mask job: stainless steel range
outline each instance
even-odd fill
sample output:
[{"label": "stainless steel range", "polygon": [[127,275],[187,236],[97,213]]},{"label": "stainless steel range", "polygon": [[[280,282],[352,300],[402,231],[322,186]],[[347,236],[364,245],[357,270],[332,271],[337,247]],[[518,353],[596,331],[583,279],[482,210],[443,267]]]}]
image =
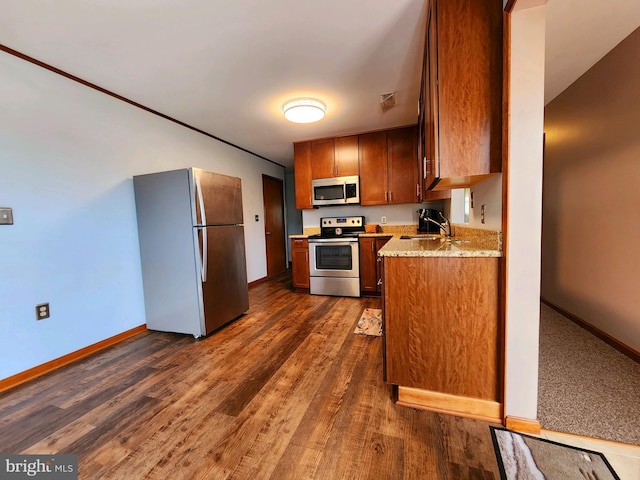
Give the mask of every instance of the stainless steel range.
[{"label": "stainless steel range", "polygon": [[365,232],[363,216],[350,216],[346,217],[321,217],[321,234],[309,236],[310,294],[325,295],[360,297],[360,279],[358,235]]}]

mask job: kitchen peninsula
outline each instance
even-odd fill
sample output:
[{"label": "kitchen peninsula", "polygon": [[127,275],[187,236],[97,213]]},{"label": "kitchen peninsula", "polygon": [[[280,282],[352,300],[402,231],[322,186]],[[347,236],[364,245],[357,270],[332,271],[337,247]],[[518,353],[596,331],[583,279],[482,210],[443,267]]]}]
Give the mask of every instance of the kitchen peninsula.
[{"label": "kitchen peninsula", "polygon": [[[383,348],[385,381],[397,386],[397,404],[493,421],[501,422],[503,414],[502,387],[503,330],[499,307],[500,233],[456,228],[458,236],[451,238],[427,235],[419,239],[395,235],[378,253],[382,261],[382,293],[384,325]],[[459,235],[466,230],[467,235]]]}]

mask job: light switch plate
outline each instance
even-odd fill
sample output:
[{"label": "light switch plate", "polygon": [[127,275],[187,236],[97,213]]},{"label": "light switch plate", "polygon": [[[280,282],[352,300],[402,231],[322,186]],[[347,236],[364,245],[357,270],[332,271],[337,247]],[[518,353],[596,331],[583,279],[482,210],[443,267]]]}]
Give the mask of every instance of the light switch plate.
[{"label": "light switch plate", "polygon": [[13,223],[13,219],[12,208],[4,207],[0,207],[0,225],[12,225]]}]

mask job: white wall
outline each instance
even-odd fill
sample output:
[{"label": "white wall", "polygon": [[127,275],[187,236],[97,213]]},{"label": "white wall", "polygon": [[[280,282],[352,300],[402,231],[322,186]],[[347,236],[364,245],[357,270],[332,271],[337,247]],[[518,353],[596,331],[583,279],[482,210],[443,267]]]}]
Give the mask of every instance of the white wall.
[{"label": "white wall", "polygon": [[640,302],[637,295],[640,290],[640,251],[637,247],[640,236],[640,223],[638,186],[640,182],[640,136],[637,129],[640,116],[640,28],[638,28],[549,104],[545,110],[545,152],[542,257],[542,293],[544,298],[577,316],[640,353]]},{"label": "white wall", "polygon": [[544,92],[545,6],[539,6],[534,8],[515,10],[511,16],[511,72],[509,136],[508,207],[506,246],[507,250],[506,337],[505,411],[507,416],[533,419],[537,418],[538,359],[540,279],[541,200],[542,192],[542,152]]},{"label": "white wall", "polygon": [[[0,227],[0,378],[4,378],[59,357],[145,323],[132,175],[194,166],[242,178],[249,282],[264,277],[266,273],[263,217],[262,173],[283,179],[283,168],[86,87],[0,51],[0,206],[13,208],[14,225]],[[35,318],[35,304],[50,302],[51,318],[38,322]],[[254,214],[260,214],[260,222],[253,222]]]},{"label": "white wall", "polygon": [[[470,192],[473,202],[470,202],[469,214],[469,218],[466,226],[477,229],[498,231],[502,231],[502,174],[498,174],[487,179],[480,183],[470,187]],[[464,195],[465,189],[454,189],[451,193],[451,222],[455,224],[464,224],[464,218],[465,200]],[[484,204],[484,223],[482,220],[482,207]]]},{"label": "white wall", "polygon": [[[502,231],[502,173],[491,177],[471,187],[470,190],[473,197],[473,208],[470,208],[469,219],[469,227],[480,229]],[[482,223],[481,216],[481,209],[484,204],[484,223]]]}]

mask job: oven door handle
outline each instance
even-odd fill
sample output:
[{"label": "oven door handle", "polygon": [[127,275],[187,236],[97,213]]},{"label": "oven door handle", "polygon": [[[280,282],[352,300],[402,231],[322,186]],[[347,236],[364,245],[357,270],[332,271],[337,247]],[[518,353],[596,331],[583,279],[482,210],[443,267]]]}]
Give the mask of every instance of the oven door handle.
[{"label": "oven door handle", "polygon": [[334,246],[348,246],[354,243],[358,243],[358,239],[356,238],[353,240],[341,240],[337,241],[334,239],[319,239],[309,240],[309,245],[318,244],[326,245],[328,244]]}]

